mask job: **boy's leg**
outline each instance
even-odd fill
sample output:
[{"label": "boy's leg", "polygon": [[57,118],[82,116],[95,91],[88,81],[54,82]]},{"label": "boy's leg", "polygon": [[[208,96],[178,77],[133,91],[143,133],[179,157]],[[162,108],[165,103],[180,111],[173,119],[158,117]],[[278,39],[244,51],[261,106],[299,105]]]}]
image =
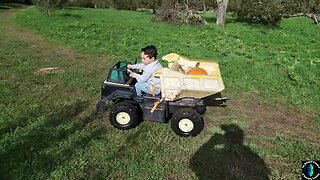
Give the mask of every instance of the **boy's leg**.
[{"label": "boy's leg", "polygon": [[136,90],[137,96],[141,96],[143,91],[144,92],[145,92],[150,94],[151,92],[150,93],[149,83],[146,83],[138,82],[135,84],[135,88]]},{"label": "boy's leg", "polygon": [[153,87],[155,95],[161,94],[160,93],[160,88]]},{"label": "boy's leg", "polygon": [[[137,91],[137,96],[141,96],[142,94],[142,92],[149,93],[147,94],[152,94],[150,87],[150,83],[145,83],[137,82],[135,85],[136,93]],[[160,89],[157,88],[153,86],[154,95],[155,94],[157,95],[160,94]]]}]

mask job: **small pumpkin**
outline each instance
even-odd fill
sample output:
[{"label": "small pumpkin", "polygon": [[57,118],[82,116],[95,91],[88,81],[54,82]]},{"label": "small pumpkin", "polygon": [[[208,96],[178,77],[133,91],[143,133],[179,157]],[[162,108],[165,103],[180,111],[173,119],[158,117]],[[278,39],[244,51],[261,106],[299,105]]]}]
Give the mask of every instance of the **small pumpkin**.
[{"label": "small pumpkin", "polygon": [[201,68],[199,68],[200,63],[198,62],[196,65],[196,67],[191,69],[188,71],[187,70],[187,74],[192,75],[190,74],[195,75],[208,75],[207,71],[205,69]]}]

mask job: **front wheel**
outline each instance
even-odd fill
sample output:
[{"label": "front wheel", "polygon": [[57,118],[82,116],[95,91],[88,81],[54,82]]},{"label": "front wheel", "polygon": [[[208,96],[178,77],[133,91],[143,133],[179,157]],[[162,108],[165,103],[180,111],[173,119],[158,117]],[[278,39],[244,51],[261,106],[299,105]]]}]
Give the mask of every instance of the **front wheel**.
[{"label": "front wheel", "polygon": [[203,129],[204,125],[204,123],[202,117],[194,110],[190,108],[184,108],[186,109],[182,109],[177,112],[173,114],[171,122],[171,127],[174,132],[178,135],[183,137],[194,136],[198,135]]},{"label": "front wheel", "polygon": [[115,104],[111,110],[109,116],[110,123],[116,128],[118,129],[125,130],[131,129],[137,126],[139,123],[141,119],[141,113],[138,108],[137,106],[127,102],[122,102]]}]

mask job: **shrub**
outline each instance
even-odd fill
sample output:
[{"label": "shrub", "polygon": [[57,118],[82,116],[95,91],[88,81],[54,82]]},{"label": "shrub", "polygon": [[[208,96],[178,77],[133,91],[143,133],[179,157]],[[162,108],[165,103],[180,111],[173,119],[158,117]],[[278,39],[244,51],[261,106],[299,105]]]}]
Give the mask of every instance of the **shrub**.
[{"label": "shrub", "polygon": [[320,0],[282,0],[281,4],[283,5],[283,14],[288,15],[293,15],[297,13],[312,13],[319,14],[320,12]]},{"label": "shrub", "polygon": [[51,12],[52,12],[57,9],[63,7],[61,6],[67,2],[67,0],[33,0],[33,2],[39,9],[39,10],[49,16],[50,16]]},{"label": "shrub", "polygon": [[163,3],[161,9],[153,18],[155,20],[159,20],[177,24],[187,23],[196,25],[201,24],[207,24],[207,23],[201,16],[196,13],[194,9],[190,8],[187,4],[179,2],[178,0],[166,0],[161,3]]},{"label": "shrub", "polygon": [[[238,0],[238,3],[234,3],[231,5],[233,5],[232,9],[234,9],[237,19],[242,20],[253,22],[257,22],[265,24],[272,24],[274,25],[281,20],[283,7],[281,3],[279,3],[279,0]],[[236,7],[233,6],[236,5]]]},{"label": "shrub", "polygon": [[264,24],[274,24],[278,22],[283,17],[289,17],[293,15],[300,14],[304,14],[308,13],[319,14],[320,12],[320,0],[234,0],[229,3],[228,11],[232,11],[235,12],[237,19],[242,20],[253,22],[260,22]]},{"label": "shrub", "polygon": [[136,5],[136,1],[132,0],[113,0],[114,8],[118,9],[133,10],[137,9],[138,7]]}]

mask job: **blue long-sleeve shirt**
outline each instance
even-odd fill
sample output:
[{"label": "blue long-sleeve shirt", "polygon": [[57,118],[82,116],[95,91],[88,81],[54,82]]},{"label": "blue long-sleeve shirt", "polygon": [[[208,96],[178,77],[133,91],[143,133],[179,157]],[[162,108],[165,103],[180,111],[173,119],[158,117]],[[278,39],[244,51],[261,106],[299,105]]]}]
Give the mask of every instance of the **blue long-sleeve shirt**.
[{"label": "blue long-sleeve shirt", "polygon": [[159,86],[160,84],[160,78],[154,77],[154,73],[162,68],[162,65],[158,62],[160,61],[156,60],[147,65],[145,65],[142,63],[137,64],[133,65],[133,68],[136,69],[142,69],[143,71],[143,73],[141,75],[137,74],[135,74],[134,78],[136,78],[138,82],[146,82],[150,83],[155,86]]}]

